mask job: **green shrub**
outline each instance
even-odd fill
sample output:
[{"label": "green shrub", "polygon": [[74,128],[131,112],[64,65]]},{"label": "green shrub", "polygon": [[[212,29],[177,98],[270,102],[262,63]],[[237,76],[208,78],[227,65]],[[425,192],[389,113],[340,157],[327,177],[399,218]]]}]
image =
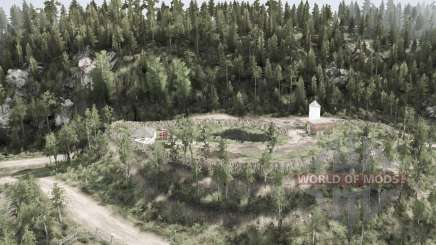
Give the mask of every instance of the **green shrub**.
[{"label": "green shrub", "polygon": [[174,224],[186,225],[191,226],[196,223],[202,223],[202,218],[198,216],[198,214],[182,202],[177,201],[175,202],[170,202],[160,206],[159,211],[162,221],[167,223]]}]

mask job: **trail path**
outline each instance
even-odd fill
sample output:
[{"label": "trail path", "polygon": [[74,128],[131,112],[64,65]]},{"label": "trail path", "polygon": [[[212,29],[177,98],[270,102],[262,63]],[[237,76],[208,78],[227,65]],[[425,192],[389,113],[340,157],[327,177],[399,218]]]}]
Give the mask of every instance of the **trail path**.
[{"label": "trail path", "polygon": [[[0,163],[0,175],[10,175],[14,173],[15,172],[27,169],[33,169],[45,167],[47,164],[54,163],[54,159],[49,160],[51,159],[48,157],[40,157],[36,158],[33,158],[16,160],[2,161]],[[58,161],[65,161],[66,157],[60,154],[57,158]]]},{"label": "trail path", "polygon": [[[65,183],[52,177],[45,177],[37,180],[41,189],[45,194],[49,195],[55,182],[59,186],[63,188],[66,201],[66,205],[65,210],[72,220],[86,229],[93,234],[97,233],[98,238],[106,241],[112,244],[129,245],[166,245],[169,243],[157,235],[147,232],[142,232],[130,222],[124,218],[111,212],[108,208],[102,206],[93,199],[80,191],[79,189],[69,186]],[[17,171],[25,169],[43,167],[50,162],[50,158],[38,158],[0,162],[0,174],[4,174],[11,170]],[[10,184],[16,181],[16,178],[10,177],[0,177],[0,185]]]},{"label": "trail path", "polygon": [[1,177],[0,180],[0,186],[3,185],[7,184],[11,184],[15,182],[18,179],[11,177]]},{"label": "trail path", "polygon": [[63,182],[51,177],[47,177],[38,179],[39,186],[43,192],[49,195],[55,183],[63,189],[66,199],[66,207],[65,209],[74,222],[81,225],[91,231],[96,231],[99,233],[99,237],[106,241],[118,244],[137,245],[161,245],[168,244],[166,241],[154,234],[146,232],[142,232],[128,221],[120,216],[116,215],[106,208],[100,205],[94,200],[77,189],[67,185]]}]

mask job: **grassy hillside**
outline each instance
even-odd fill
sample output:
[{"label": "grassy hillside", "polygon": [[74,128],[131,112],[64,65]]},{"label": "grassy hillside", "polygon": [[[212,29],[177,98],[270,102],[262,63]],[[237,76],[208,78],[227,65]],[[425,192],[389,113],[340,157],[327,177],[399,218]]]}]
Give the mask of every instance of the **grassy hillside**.
[{"label": "grassy hillside", "polygon": [[[61,177],[80,186],[87,192],[94,193],[104,202],[110,204],[117,210],[130,218],[144,229],[159,232],[178,244],[303,244],[316,239],[318,244],[343,244],[360,240],[380,244],[403,240],[409,243],[418,239],[433,240],[433,235],[423,236],[411,230],[406,238],[401,231],[392,229],[386,237],[385,226],[393,222],[402,227],[413,223],[418,214],[415,205],[425,205],[432,210],[434,193],[425,187],[433,182],[435,161],[432,155],[425,176],[417,177],[417,165],[413,165],[413,155],[404,152],[403,147],[410,142],[412,135],[402,136],[400,131],[384,124],[353,120],[339,120],[334,128],[313,136],[309,136],[296,127],[296,118],[269,119],[285,125],[290,125],[284,135],[278,135],[279,127],[274,130],[278,140],[270,154],[271,135],[254,127],[238,128],[237,121],[220,126],[209,121],[185,123],[186,118],[173,122],[174,127],[168,128],[172,135],[182,140],[187,131],[194,133],[185,158],[182,143],[177,148],[168,141],[157,141],[155,145],[144,148],[133,145],[127,147],[132,152],[124,157],[122,152],[123,132],[128,132],[127,123],[116,123],[111,132],[119,130],[118,138],[108,140],[109,152],[95,163],[86,156],[78,158],[75,164]],[[377,173],[381,171],[407,174],[408,180],[407,185],[380,185],[344,187],[326,186],[300,186],[296,184],[297,175],[303,173]],[[234,140],[239,137],[245,138],[248,133],[266,133],[265,141]],[[297,132],[302,134],[298,140],[307,144],[289,144]],[[429,220],[420,228],[434,230],[434,222]],[[237,134],[226,140],[228,127]],[[403,219],[404,212],[413,212],[411,219]],[[415,199],[415,195],[424,192],[428,197]],[[266,119],[251,119],[259,125]],[[205,141],[210,150],[205,154]],[[212,128],[204,132],[203,127]],[[221,138],[216,138],[217,133],[221,134]],[[245,158],[244,153],[251,157]]]}]

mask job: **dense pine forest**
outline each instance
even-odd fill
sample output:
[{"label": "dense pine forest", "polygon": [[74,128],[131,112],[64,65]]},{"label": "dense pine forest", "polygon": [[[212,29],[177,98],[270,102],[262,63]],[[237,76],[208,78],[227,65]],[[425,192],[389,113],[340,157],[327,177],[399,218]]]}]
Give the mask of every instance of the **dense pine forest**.
[{"label": "dense pine forest", "polygon": [[432,6],[402,6],[391,0],[376,7],[367,0],[362,5],[342,2],[337,11],[328,6],[310,5],[306,2],[293,5],[279,1],[251,2],[191,2],[185,7],[180,0],[173,0],[169,6],[154,0],[112,0],[99,5],[92,1],[88,6],[81,6],[74,0],[70,6],[61,6],[54,0],[46,1],[42,9],[36,9],[30,4],[12,7],[7,18],[4,11],[0,9],[0,102],[4,127],[0,143],[16,149],[37,148],[44,144],[43,136],[76,114],[83,114],[85,109],[95,105],[125,120],[155,120],[171,118],[175,115],[219,111],[235,114],[268,114],[285,115],[307,113],[307,103],[315,99],[323,106],[323,113],[363,116],[368,119],[381,119],[400,123],[405,116],[417,114],[427,116],[426,110],[436,105],[436,75],[434,71],[436,55],[436,29],[433,24],[436,13]]},{"label": "dense pine forest", "polygon": [[[261,1],[193,1],[172,0],[169,5],[153,0],[108,0],[99,5],[92,1],[85,7],[72,0],[70,6],[63,6],[56,0],[47,0],[41,9],[27,3],[0,11],[0,245],[71,244],[268,245],[393,244],[436,244],[436,143],[436,5],[403,6],[392,0],[375,5],[368,0],[357,2],[343,1],[337,9],[303,1],[296,4],[273,0]],[[340,176],[398,176],[405,179],[405,183],[381,182],[353,185],[300,184],[298,177],[306,175],[323,176],[324,173]],[[308,104],[315,100],[322,106],[322,120],[308,120]]]}]

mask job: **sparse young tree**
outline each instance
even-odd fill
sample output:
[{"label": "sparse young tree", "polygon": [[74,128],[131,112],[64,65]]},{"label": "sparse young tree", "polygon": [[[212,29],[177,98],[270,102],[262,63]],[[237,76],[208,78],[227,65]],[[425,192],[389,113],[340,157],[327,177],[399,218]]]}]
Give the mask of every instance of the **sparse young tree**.
[{"label": "sparse young tree", "polygon": [[186,106],[188,98],[191,94],[192,90],[190,76],[190,70],[182,60],[178,59],[173,59],[170,66],[170,75],[172,83],[170,84],[170,88],[172,88],[172,95],[175,103],[181,103],[183,107],[183,112],[187,112]]},{"label": "sparse young tree", "polygon": [[25,135],[25,133],[24,120],[27,114],[27,107],[22,98],[20,97],[16,97],[15,101],[15,105],[12,110],[11,114],[11,118],[19,122],[20,127],[22,135],[21,136],[23,139]]},{"label": "sparse young tree", "polygon": [[311,240],[311,244],[314,245],[318,243],[318,242],[322,239],[318,237],[319,235],[325,228],[326,217],[324,215],[322,211],[319,207],[315,207],[310,216]]},{"label": "sparse young tree", "polygon": [[84,124],[86,132],[88,147],[90,149],[92,144],[95,144],[95,140],[97,137],[101,124],[100,116],[97,109],[95,105],[90,109],[86,109],[85,113]]},{"label": "sparse young tree", "polygon": [[297,84],[296,97],[296,107],[300,113],[306,112],[307,105],[307,101],[305,87],[304,82],[302,77],[300,77]]},{"label": "sparse young tree", "polygon": [[213,174],[214,179],[217,183],[218,187],[218,190],[222,196],[222,194],[220,186],[223,186],[224,192],[224,197],[226,201],[228,198],[228,194],[229,186],[233,178],[232,170],[229,162],[227,161],[220,161],[215,167]]},{"label": "sparse young tree", "polygon": [[53,113],[55,108],[57,104],[55,96],[49,91],[46,91],[41,97],[39,101],[41,108],[41,112],[43,117],[45,117],[47,129],[49,132],[51,131],[49,119],[50,115]]},{"label": "sparse young tree", "polygon": [[256,178],[255,173],[253,166],[246,164],[244,168],[244,173],[243,171],[244,177],[245,182],[246,180],[247,190],[247,195],[249,198],[250,194],[252,185],[256,182]]},{"label": "sparse young tree", "polygon": [[92,85],[93,96],[94,102],[100,105],[105,104],[111,100],[115,92],[116,88],[114,82],[115,76],[113,70],[112,72],[112,67],[109,55],[106,51],[102,51],[97,54],[95,65],[95,69],[93,69],[91,74],[92,80]]},{"label": "sparse young tree", "polygon": [[225,139],[221,137],[219,140],[218,149],[218,157],[221,161],[226,162],[230,161],[229,160],[229,158],[227,150],[227,143]]},{"label": "sparse young tree", "polygon": [[128,182],[129,181],[131,176],[132,158],[133,145],[132,144],[130,134],[127,128],[123,127],[119,129],[119,137],[117,145],[118,146],[118,150],[119,158],[121,163],[124,168],[125,178],[126,182]]},{"label": "sparse young tree", "polygon": [[67,160],[70,161],[71,159],[71,155],[75,149],[76,144],[79,142],[78,136],[76,130],[69,124],[65,124],[60,130],[56,138],[58,139],[58,145],[62,147],[63,153],[67,154]]},{"label": "sparse young tree", "polygon": [[227,151],[227,146],[225,141],[222,137],[219,142],[218,151],[218,156],[220,160],[220,161],[215,167],[213,174],[215,181],[217,181],[219,187],[220,185],[224,186],[224,194],[226,200],[228,197],[228,190],[230,182],[233,180],[232,169],[230,165],[229,159]]},{"label": "sparse young tree", "polygon": [[277,218],[279,221],[279,230],[281,230],[284,216],[283,214],[286,203],[286,194],[284,190],[283,185],[278,185],[274,187],[273,196],[275,210]]},{"label": "sparse young tree", "polygon": [[202,158],[206,161],[208,160],[210,152],[210,147],[209,143],[207,130],[205,126],[204,125],[201,129],[199,138],[199,142],[202,144],[200,150]]},{"label": "sparse young tree", "polygon": [[21,245],[36,245],[37,243],[37,241],[34,233],[26,226],[24,233],[21,240]]},{"label": "sparse young tree", "polygon": [[52,208],[53,208],[56,210],[59,222],[62,223],[62,211],[65,205],[65,203],[64,190],[59,186],[55,183],[52,188],[50,200]]},{"label": "sparse young tree", "polygon": [[107,105],[102,109],[101,114],[101,120],[103,124],[106,129],[110,126],[114,119],[113,114],[113,108]]},{"label": "sparse young tree", "polygon": [[18,233],[17,240],[22,244],[36,244],[36,238],[43,238],[47,243],[49,240],[49,236],[51,229],[49,225],[52,219],[47,208],[48,204],[44,198],[39,188],[34,179],[30,176],[26,176],[8,188],[7,193],[6,193],[9,199],[9,213],[14,220],[15,218],[15,228]]},{"label": "sparse young tree", "polygon": [[198,160],[196,159],[192,159],[192,161],[191,165],[193,178],[195,182],[196,186],[196,195],[199,196],[199,177],[201,169],[201,167]]},{"label": "sparse young tree", "polygon": [[262,154],[261,158],[259,159],[259,163],[261,167],[262,175],[264,178],[264,183],[267,183],[267,180],[268,176],[272,169],[271,168],[271,152],[270,154],[269,150],[265,150]]},{"label": "sparse young tree", "polygon": [[387,158],[392,161],[395,157],[395,140],[392,135],[387,135],[385,139],[384,140],[384,152]]},{"label": "sparse young tree", "polygon": [[179,146],[177,144],[177,138],[173,135],[171,135],[169,139],[169,143],[168,143],[170,150],[170,155],[171,161],[175,162],[178,161],[179,157]]},{"label": "sparse young tree", "polygon": [[261,67],[258,66],[255,57],[251,56],[250,59],[250,63],[251,75],[254,81],[254,111],[256,111],[257,105],[258,96],[257,91],[258,85],[258,81],[261,77],[262,75],[262,71]]},{"label": "sparse young tree", "polygon": [[267,144],[267,148],[270,154],[273,153],[275,147],[278,141],[278,136],[276,128],[273,122],[271,122],[268,128],[267,133],[268,140]]},{"label": "sparse young tree", "polygon": [[191,161],[193,157],[192,148],[192,144],[194,140],[194,132],[193,123],[190,119],[186,118],[182,118],[184,119],[179,119],[176,123],[177,130],[176,128],[175,134],[176,138],[180,140],[183,146],[184,158],[185,165],[187,162],[187,153],[190,149]]},{"label": "sparse young tree", "polygon": [[[57,136],[53,133],[49,133],[45,138],[45,152],[48,157],[53,156],[54,160],[55,160],[55,164],[57,164],[58,146],[58,143],[56,137]],[[51,157],[50,160],[51,162]]]}]

